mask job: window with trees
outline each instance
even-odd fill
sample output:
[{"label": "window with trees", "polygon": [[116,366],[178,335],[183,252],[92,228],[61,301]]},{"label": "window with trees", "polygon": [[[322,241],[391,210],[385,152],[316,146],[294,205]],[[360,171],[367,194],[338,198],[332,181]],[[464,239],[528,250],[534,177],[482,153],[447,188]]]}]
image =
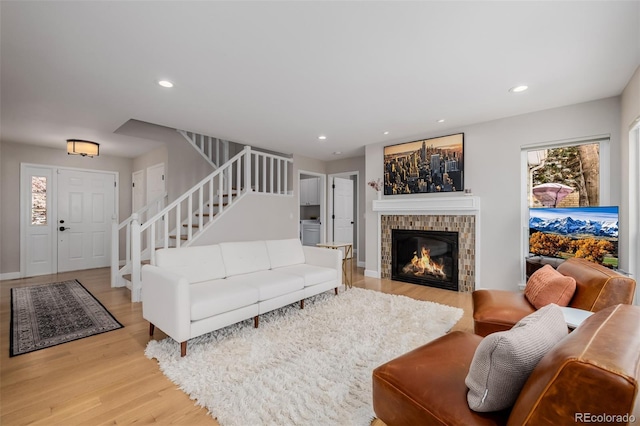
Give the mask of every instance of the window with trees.
[{"label": "window with trees", "polygon": [[595,142],[569,145],[527,151],[528,173],[528,207],[577,207],[596,206],[600,205],[600,142]]}]

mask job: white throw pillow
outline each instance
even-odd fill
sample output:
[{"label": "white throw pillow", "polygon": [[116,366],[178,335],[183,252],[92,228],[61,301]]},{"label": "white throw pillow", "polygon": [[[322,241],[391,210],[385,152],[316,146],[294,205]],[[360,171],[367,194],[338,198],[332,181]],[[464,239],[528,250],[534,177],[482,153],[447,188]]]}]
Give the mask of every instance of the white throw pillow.
[{"label": "white throw pillow", "polygon": [[569,333],[560,307],[554,304],[549,304],[524,318],[507,331],[492,333],[484,338],[476,350],[465,382],[469,390],[467,396],[469,407],[473,410],[479,412],[497,411],[512,407],[529,376],[543,356],[556,344]]}]

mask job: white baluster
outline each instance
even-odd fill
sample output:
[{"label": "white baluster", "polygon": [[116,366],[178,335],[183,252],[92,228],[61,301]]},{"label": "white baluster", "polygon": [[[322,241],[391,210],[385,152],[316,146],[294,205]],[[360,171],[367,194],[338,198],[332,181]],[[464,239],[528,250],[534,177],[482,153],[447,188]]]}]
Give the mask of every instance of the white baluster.
[{"label": "white baluster", "polygon": [[132,270],[131,274],[132,292],[132,302],[137,302],[141,301],[141,237],[140,224],[138,221],[138,215],[134,213],[131,217],[132,219],[131,223],[132,241],[131,245],[132,255]]}]

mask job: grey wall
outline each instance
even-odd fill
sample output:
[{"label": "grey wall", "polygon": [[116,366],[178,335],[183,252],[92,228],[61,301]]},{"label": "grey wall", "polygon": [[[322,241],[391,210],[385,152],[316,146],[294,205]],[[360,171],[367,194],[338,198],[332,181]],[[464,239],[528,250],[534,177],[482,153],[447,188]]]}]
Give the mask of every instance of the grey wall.
[{"label": "grey wall", "polygon": [[[131,177],[133,160],[129,158],[101,156],[93,158],[66,155],[66,144],[62,140],[60,149],[47,148],[34,145],[18,144],[0,141],[0,178],[1,182],[0,205],[1,216],[0,227],[0,273],[5,274],[18,273],[20,269],[20,184],[20,163],[27,163],[63,167],[119,172],[119,219],[121,220],[129,216],[131,212]],[[120,250],[124,250],[125,246],[121,245]]]},{"label": "grey wall", "polygon": [[297,197],[289,196],[273,196],[254,193],[250,193],[241,200],[238,205],[232,208],[220,218],[218,222],[204,235],[198,239],[195,245],[203,245],[229,241],[244,241],[274,239],[298,238],[298,202]]},{"label": "grey wall", "polygon": [[[532,113],[459,128],[447,128],[436,134],[426,134],[376,145],[366,146],[366,181],[383,177],[383,147],[390,144],[460,132],[465,133],[465,188],[473,188],[473,194],[481,198],[480,229],[480,248],[481,252],[480,283],[483,288],[498,288],[516,290],[521,278],[521,200],[520,187],[521,147],[530,144],[565,140],[596,135],[609,134],[611,138],[610,161],[611,178],[609,187],[600,190],[609,193],[610,204],[619,206],[621,199],[620,98],[616,97]],[[367,220],[366,227],[366,269],[368,273],[377,270],[377,215],[370,209],[375,195],[372,191],[366,191]],[[629,253],[620,253],[623,257]]]},{"label": "grey wall", "polygon": [[165,168],[166,176],[166,187],[168,195],[168,201],[171,202],[178,198],[185,192],[214,171],[212,167],[181,135],[174,131],[169,131],[164,139],[168,160]]},{"label": "grey wall", "polygon": [[145,180],[146,178],[146,170],[148,167],[156,165],[162,163],[166,166],[168,162],[168,151],[166,146],[162,146],[136,158],[133,161],[133,167],[132,165],[133,172],[144,170],[145,172]]}]

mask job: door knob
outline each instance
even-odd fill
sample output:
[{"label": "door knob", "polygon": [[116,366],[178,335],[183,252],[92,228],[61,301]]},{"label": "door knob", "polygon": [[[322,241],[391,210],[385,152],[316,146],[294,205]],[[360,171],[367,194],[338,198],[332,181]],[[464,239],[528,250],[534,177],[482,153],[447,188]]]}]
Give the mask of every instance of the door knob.
[{"label": "door knob", "polygon": [[62,226],[60,228],[59,226],[59,231],[64,231],[68,229],[70,229],[70,228]]}]

